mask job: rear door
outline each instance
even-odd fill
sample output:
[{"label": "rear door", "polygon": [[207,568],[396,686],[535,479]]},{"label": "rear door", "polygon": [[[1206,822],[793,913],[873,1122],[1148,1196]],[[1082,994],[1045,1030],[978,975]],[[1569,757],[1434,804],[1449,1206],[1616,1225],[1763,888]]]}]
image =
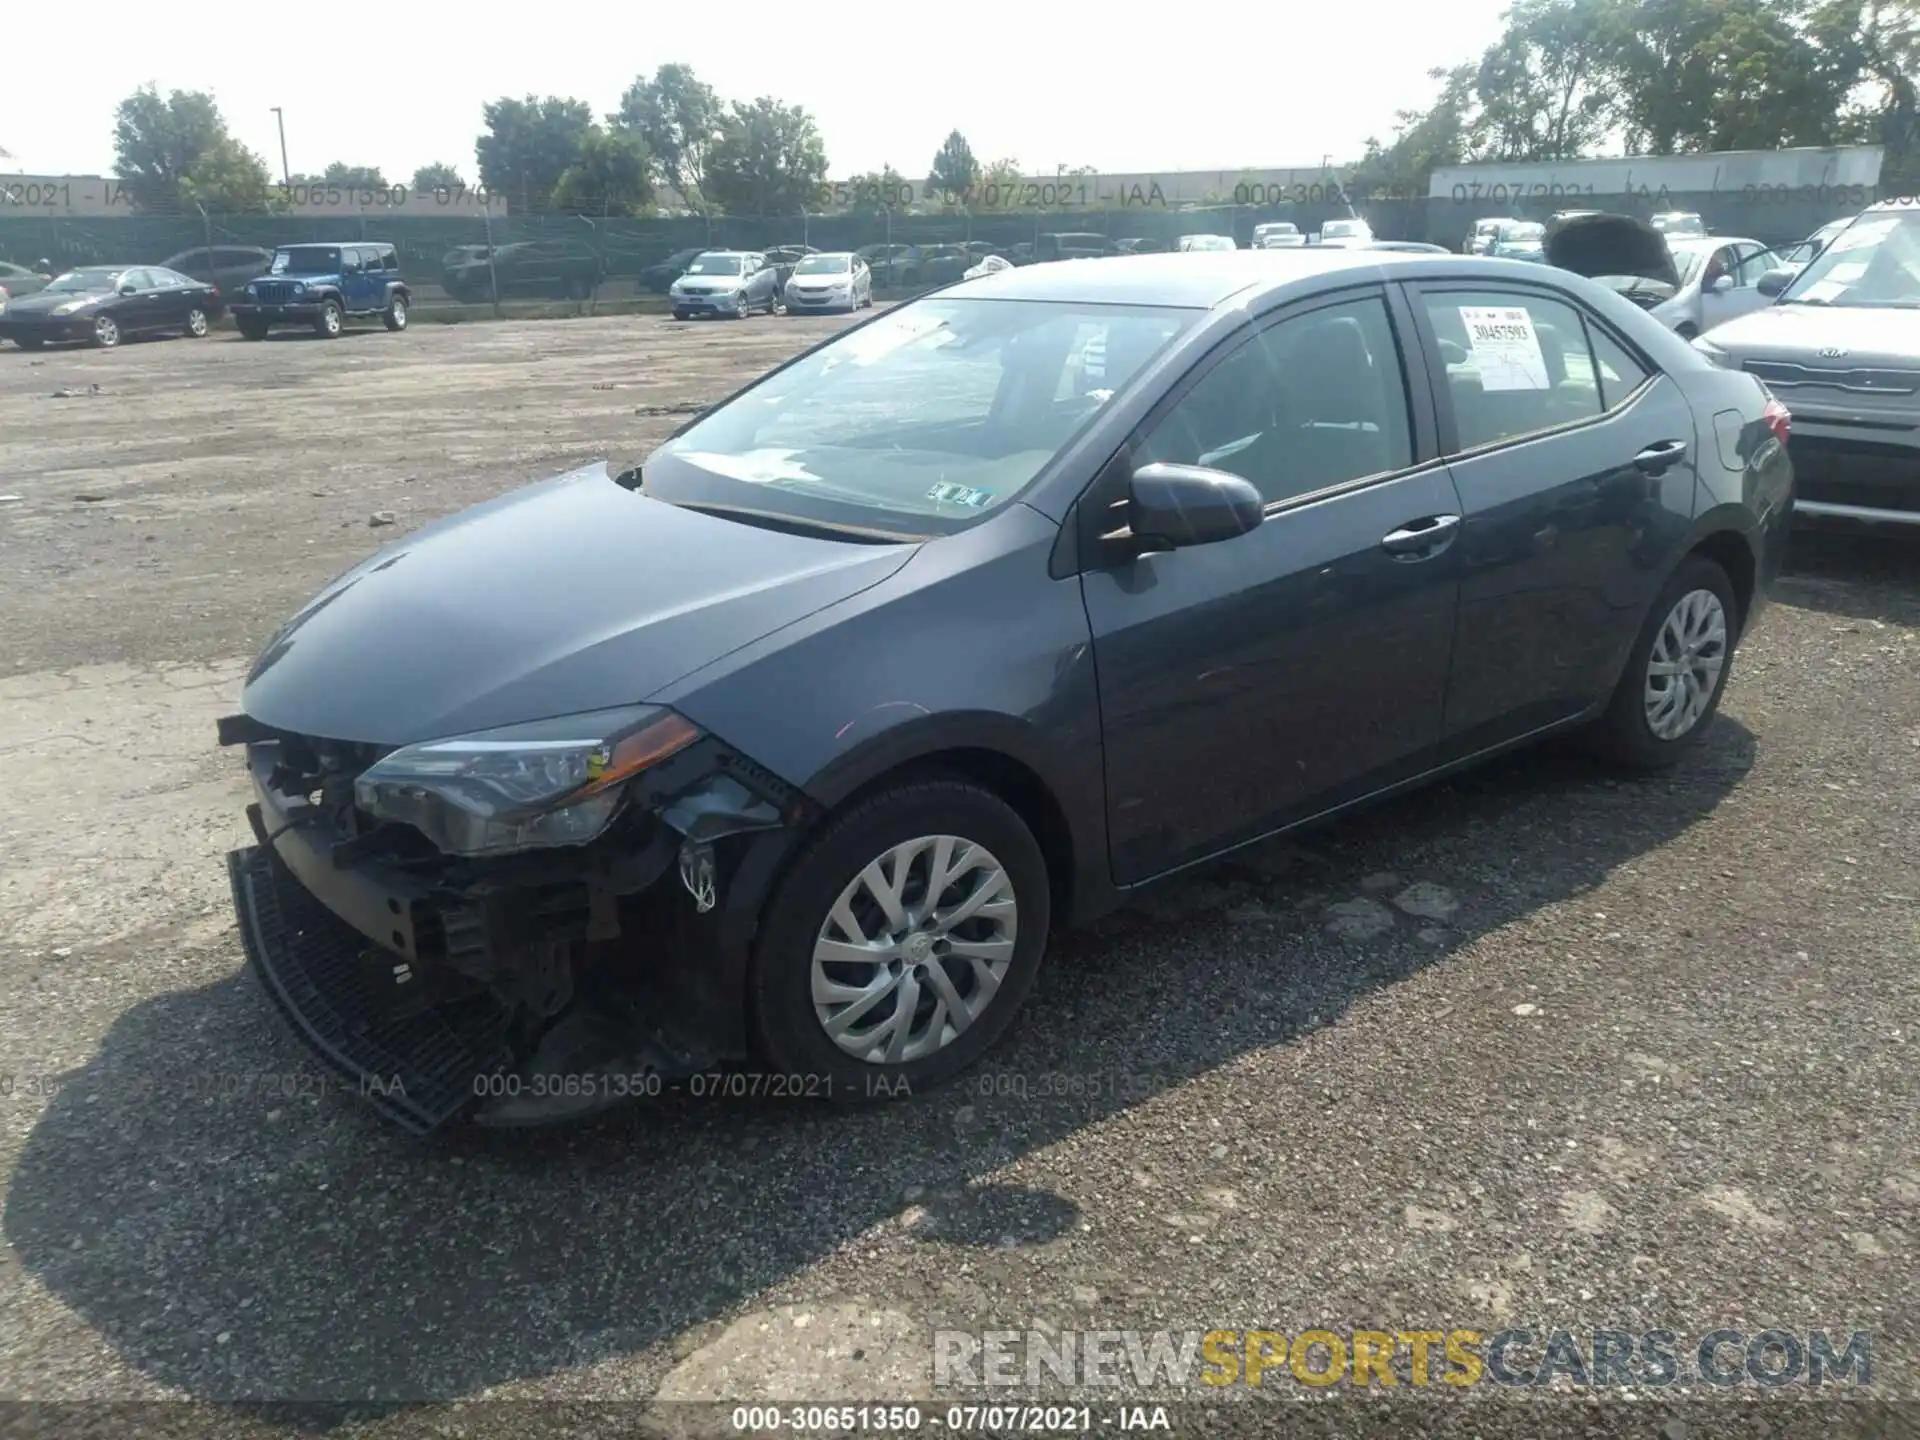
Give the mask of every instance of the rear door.
[{"label": "rear door", "polygon": [[1697,441],[1693,413],[1678,385],[1562,291],[1513,284],[1446,282],[1411,287],[1435,394],[1440,442],[1463,504],[1462,584],[1440,759],[1458,759],[1577,715],[1606,694],[1687,529],[1695,501]]},{"label": "rear door", "polygon": [[1097,538],[1089,542],[1082,583],[1093,639],[1106,754],[1111,868],[1122,885],[1139,881],[1422,772],[1439,739],[1460,579],[1453,539],[1460,503],[1434,445],[1423,371],[1411,390],[1401,355],[1415,356],[1410,318],[1396,296],[1372,285],[1326,295],[1257,323],[1213,351],[1165,397],[1078,507],[1098,536],[1136,466],[1158,462],[1210,465],[1252,481],[1267,501],[1264,522],[1251,533],[1210,546],[1104,560]]}]

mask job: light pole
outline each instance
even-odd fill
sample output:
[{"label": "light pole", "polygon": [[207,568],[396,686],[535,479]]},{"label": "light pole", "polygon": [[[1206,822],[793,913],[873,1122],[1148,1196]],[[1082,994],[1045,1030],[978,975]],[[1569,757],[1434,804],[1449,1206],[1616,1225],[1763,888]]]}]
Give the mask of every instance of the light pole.
[{"label": "light pole", "polygon": [[276,107],[271,108],[276,117],[283,168],[283,183],[289,191],[291,187],[290,168],[288,164],[283,112],[281,107]]}]

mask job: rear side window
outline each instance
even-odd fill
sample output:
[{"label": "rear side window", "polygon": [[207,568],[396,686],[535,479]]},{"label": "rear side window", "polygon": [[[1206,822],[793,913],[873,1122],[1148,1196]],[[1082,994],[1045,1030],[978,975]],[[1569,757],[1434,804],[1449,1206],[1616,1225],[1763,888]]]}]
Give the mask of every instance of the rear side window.
[{"label": "rear side window", "polygon": [[[1531,293],[1491,291],[1426,292],[1423,299],[1444,363],[1447,393],[1456,424],[1459,451],[1470,450],[1599,416],[1605,408],[1582,317],[1571,305]],[[1632,369],[1616,372],[1620,384],[1628,383]],[[1633,365],[1623,354],[1613,363]]]},{"label": "rear side window", "polygon": [[1179,463],[1215,467],[1251,481],[1270,505],[1349,481],[1404,468],[1413,462],[1408,402],[1398,349],[1384,302],[1376,295],[1285,318],[1248,339],[1207,371],[1154,426],[1134,455],[1134,464]]},{"label": "rear side window", "polygon": [[1588,323],[1587,329],[1592,348],[1593,363],[1596,369],[1602,407],[1608,410],[1616,408],[1649,378],[1649,371],[1637,360],[1598,326]]}]

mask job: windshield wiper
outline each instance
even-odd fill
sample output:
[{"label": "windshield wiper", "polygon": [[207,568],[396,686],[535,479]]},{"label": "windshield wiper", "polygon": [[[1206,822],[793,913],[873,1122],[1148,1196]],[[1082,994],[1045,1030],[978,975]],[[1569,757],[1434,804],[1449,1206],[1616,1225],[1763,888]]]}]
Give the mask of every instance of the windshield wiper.
[{"label": "windshield wiper", "polygon": [[821,538],[879,545],[918,542],[927,539],[927,535],[876,531],[748,508],[709,502],[665,501],[680,508],[779,532],[814,538]]}]

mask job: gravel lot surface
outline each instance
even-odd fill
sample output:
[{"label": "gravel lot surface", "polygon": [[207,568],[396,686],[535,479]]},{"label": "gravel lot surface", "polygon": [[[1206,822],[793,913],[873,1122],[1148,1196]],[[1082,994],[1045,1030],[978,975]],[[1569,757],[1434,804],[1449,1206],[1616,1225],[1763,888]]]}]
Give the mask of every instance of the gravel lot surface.
[{"label": "gravel lot surface", "polygon": [[[1920,1398],[1920,1113],[1920,549],[1835,537],[1801,542],[1700,754],[1673,777],[1622,783],[1565,748],[1533,752],[1172,886],[1057,948],[1010,1043],[962,1087],[852,1116],[745,1101],[646,1105],[569,1132],[403,1139],[329,1084],[243,971],[221,855],[246,839],[240,766],[212,740],[250,657],[300,600],[373,548],[437,515],[591,459],[636,459],[684,418],[840,321],[691,324],[627,317],[286,338],[133,344],[114,352],[0,353],[0,1099],[5,1250],[0,1252],[0,1396],[39,1400],[867,1400],[929,1397],[935,1328],[1180,1329],[1672,1329],[1686,1349],[1712,1329],[1872,1331],[1872,1394]],[[1604,1433],[1713,1434],[1754,1382],[1712,1398],[1666,1394]],[[1351,1388],[1313,1392],[1282,1373],[1213,1400],[1334,1399],[1299,1410],[1366,1423]],[[466,1434],[533,1433],[531,1415],[472,1410]],[[660,1404],[622,1422],[684,1431],[704,1413]],[[105,1410],[8,1414],[68,1434]],[[1544,1400],[1529,1433],[1569,1433],[1572,1411]],[[226,1415],[217,1424],[267,1434],[286,1419]],[[404,1433],[417,1411],[368,1420],[365,1433]]]}]

